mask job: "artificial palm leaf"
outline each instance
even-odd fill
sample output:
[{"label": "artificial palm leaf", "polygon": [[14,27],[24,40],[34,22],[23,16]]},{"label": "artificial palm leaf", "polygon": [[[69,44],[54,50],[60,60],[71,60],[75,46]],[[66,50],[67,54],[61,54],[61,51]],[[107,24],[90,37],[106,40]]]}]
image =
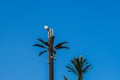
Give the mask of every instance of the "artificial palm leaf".
[{"label": "artificial palm leaf", "polygon": [[65,46],[57,46],[59,47],[55,47],[55,49],[69,49],[69,47]]},{"label": "artificial palm leaf", "polygon": [[45,50],[41,52],[40,51],[39,56],[40,56],[44,53],[48,51],[46,50]]},{"label": "artificial palm leaf", "polygon": [[58,44],[54,47],[57,48],[58,48],[58,47],[63,45],[64,44],[69,42],[62,42]]},{"label": "artificial palm leaf", "polygon": [[[53,45],[54,41],[53,39],[51,43],[53,44],[51,45],[53,46],[50,46],[49,47],[49,42],[46,42],[40,38],[38,39],[36,40],[38,40],[43,44],[37,44],[33,45],[35,46],[47,49],[47,50],[40,52],[39,55],[40,56],[44,53],[48,51],[48,53],[50,48],[51,50],[51,47],[54,49],[53,50],[53,54],[55,57],[56,53],[56,50],[59,49],[70,49],[66,46],[61,46],[64,44],[69,42],[62,42],[56,45],[55,48]],[[54,38],[54,37],[53,36],[53,38]]]},{"label": "artificial palm leaf", "polygon": [[46,42],[43,40],[39,38],[40,39],[36,39],[38,40],[42,43],[47,46],[49,46],[48,42]]},{"label": "artificial palm leaf", "polygon": [[40,44],[34,44],[33,46],[41,47],[42,48],[46,48],[46,47]]}]

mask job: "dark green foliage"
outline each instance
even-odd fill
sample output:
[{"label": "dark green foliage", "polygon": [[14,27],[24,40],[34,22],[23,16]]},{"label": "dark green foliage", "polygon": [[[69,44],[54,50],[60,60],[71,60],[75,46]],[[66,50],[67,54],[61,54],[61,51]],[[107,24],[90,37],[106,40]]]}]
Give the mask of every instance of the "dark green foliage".
[{"label": "dark green foliage", "polygon": [[68,80],[69,79],[65,76],[64,75],[64,80]]},{"label": "dark green foliage", "polygon": [[75,57],[75,58],[71,60],[71,64],[69,64],[65,67],[68,68],[68,71],[73,73],[78,76],[78,80],[82,80],[84,76],[85,73],[90,69],[91,69],[91,65],[88,63],[87,59],[86,59],[81,56],[79,57]]}]

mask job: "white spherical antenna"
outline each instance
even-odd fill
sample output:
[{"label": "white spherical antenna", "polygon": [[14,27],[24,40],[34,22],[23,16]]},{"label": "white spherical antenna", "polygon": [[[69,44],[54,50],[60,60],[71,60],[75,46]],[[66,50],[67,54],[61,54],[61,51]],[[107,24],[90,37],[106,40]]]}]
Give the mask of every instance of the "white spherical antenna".
[{"label": "white spherical antenna", "polygon": [[44,29],[48,30],[48,26],[46,25],[45,24]]}]

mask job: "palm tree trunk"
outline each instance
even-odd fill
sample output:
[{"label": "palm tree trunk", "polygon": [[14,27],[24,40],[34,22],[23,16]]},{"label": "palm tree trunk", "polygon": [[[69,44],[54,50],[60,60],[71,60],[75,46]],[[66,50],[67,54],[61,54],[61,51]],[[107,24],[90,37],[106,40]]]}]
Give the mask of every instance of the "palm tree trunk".
[{"label": "palm tree trunk", "polygon": [[82,77],[78,77],[78,80],[82,80]]}]

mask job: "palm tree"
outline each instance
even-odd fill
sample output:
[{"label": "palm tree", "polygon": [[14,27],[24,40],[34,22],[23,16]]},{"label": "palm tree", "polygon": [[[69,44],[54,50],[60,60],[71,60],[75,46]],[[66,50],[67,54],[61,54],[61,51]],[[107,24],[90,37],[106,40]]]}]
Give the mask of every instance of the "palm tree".
[{"label": "palm tree", "polygon": [[[36,39],[42,43],[43,44],[35,44],[32,46],[36,46],[44,49],[46,49],[42,51],[39,53],[39,57],[40,56],[45,53],[48,52],[49,52],[50,48],[50,44],[49,43],[45,41],[40,38],[38,39]],[[55,56],[56,54],[56,50],[63,49],[69,49],[69,47],[65,46],[62,45],[67,43],[69,42],[62,42],[58,44],[54,46],[53,47],[53,52]]]},{"label": "palm tree", "polygon": [[[76,57],[72,60],[71,61],[72,65],[68,64],[66,67],[68,68],[68,71],[73,73],[78,76],[78,80],[83,80],[84,75],[90,68],[91,70],[91,64],[88,63],[87,59],[86,59],[81,56],[80,57]],[[66,79],[64,76],[64,80]]]}]

